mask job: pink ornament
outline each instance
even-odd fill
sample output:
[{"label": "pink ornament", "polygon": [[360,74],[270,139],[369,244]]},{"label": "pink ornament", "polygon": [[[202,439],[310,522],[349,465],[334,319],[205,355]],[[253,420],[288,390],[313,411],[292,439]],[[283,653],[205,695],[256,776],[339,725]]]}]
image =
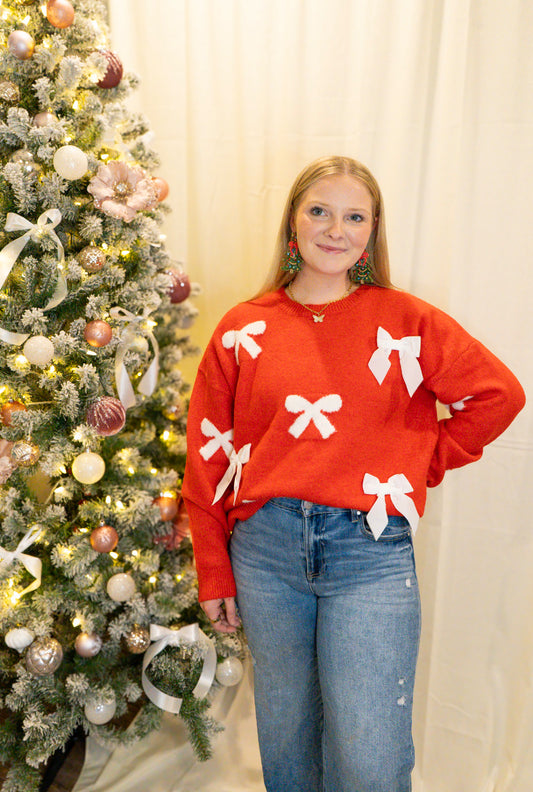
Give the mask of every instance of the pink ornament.
[{"label": "pink ornament", "polygon": [[104,347],[111,341],[112,335],[112,328],[105,320],[95,320],[94,321],[88,322],[84,330],[84,339],[92,346],[98,348]]},{"label": "pink ornament", "polygon": [[95,207],[108,215],[129,223],[136,217],[137,212],[154,208],[157,203],[156,190],[152,179],[148,177],[140,167],[116,160],[100,166],[96,174],[90,181],[87,190],[93,197]]},{"label": "pink ornament", "polygon": [[101,54],[104,55],[108,63],[106,71],[103,78],[97,83],[98,87],[108,89],[118,86],[123,76],[123,66],[118,56],[114,53],[108,50],[100,50]]},{"label": "pink ornament", "polygon": [[73,23],[75,14],[74,9],[69,0],[48,0],[46,8],[46,15],[49,22],[55,27],[60,29],[69,27]]},{"label": "pink ornament", "polygon": [[169,295],[171,303],[175,304],[183,302],[189,296],[191,289],[190,283],[187,274],[182,271],[173,268],[165,271],[171,277],[171,284],[167,292]]},{"label": "pink ornament", "polygon": [[126,418],[126,411],[119,399],[112,397],[103,397],[89,407],[86,414],[86,422],[95,429],[99,435],[106,436],[110,436],[118,433],[124,427]]},{"label": "pink ornament", "polygon": [[165,200],[169,193],[169,186],[167,181],[161,177],[154,177],[153,182],[156,190],[157,198],[158,202]]}]

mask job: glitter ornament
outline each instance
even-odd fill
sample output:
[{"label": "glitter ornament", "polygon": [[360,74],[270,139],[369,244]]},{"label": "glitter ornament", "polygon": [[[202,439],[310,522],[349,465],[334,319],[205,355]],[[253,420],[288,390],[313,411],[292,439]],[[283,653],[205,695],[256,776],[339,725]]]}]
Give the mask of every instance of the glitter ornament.
[{"label": "glitter ornament", "polygon": [[171,284],[167,292],[169,295],[171,303],[176,304],[184,301],[189,296],[191,289],[190,283],[187,274],[179,270],[173,268],[166,270],[166,274],[170,276],[171,280]]},{"label": "glitter ornament", "polygon": [[75,650],[81,657],[88,658],[96,656],[102,648],[102,639],[95,633],[82,632],[76,637],[74,645]]},{"label": "glitter ornament", "polygon": [[92,320],[94,321],[88,322],[84,330],[84,339],[92,346],[98,348],[104,347],[111,341],[112,335],[112,328],[106,321],[102,320]]},{"label": "glitter ornament", "polygon": [[32,643],[35,636],[29,629],[22,627],[20,628],[12,628],[5,636],[5,642],[9,648],[15,649],[16,651],[20,652]]},{"label": "glitter ornament", "polygon": [[72,464],[72,474],[80,483],[87,484],[91,484],[95,483],[101,479],[105,472],[105,463],[103,459],[99,454],[92,452],[84,452],[75,458]]},{"label": "glitter ornament", "polygon": [[56,115],[51,112],[47,111],[42,111],[34,116],[33,121],[33,125],[38,127],[42,127],[47,126],[54,122],[58,120]]},{"label": "glitter ornament", "polygon": [[174,493],[172,494],[166,493],[154,499],[153,504],[159,507],[161,519],[164,521],[168,521],[174,519],[178,513],[178,498]]},{"label": "glitter ornament", "polygon": [[63,657],[63,650],[60,643],[54,638],[48,637],[38,638],[29,646],[26,655],[26,668],[33,674],[37,676],[45,676],[53,673],[61,664]]},{"label": "glitter ornament", "polygon": [[179,402],[175,404],[162,409],[163,414],[168,420],[175,421],[179,419],[183,416],[185,411],[183,403]]},{"label": "glitter ornament", "polygon": [[104,436],[109,436],[117,434],[125,425],[126,417],[126,411],[121,401],[114,397],[101,397],[87,409],[86,420],[89,425],[94,428],[99,435]]},{"label": "glitter ornament", "polygon": [[24,343],[23,349],[23,353],[29,363],[43,368],[47,366],[53,358],[55,352],[53,344],[49,339],[44,336],[33,336]]},{"label": "glitter ornament", "polygon": [[35,464],[39,458],[40,454],[40,450],[38,446],[29,442],[19,441],[13,444],[10,454],[11,459],[14,464],[21,467],[29,467]]},{"label": "glitter ornament", "polygon": [[160,202],[166,199],[169,193],[169,186],[167,181],[161,177],[154,177],[152,181],[156,190],[157,200]]},{"label": "glitter ornament", "polygon": [[31,35],[25,31],[19,30],[15,30],[10,33],[7,43],[10,51],[16,58],[23,60],[30,58],[33,54],[35,46],[35,42]]},{"label": "glitter ornament", "polygon": [[108,553],[115,549],[118,543],[119,539],[118,533],[114,527],[106,524],[102,524],[91,532],[90,539],[90,544],[95,551],[101,553]]},{"label": "glitter ornament", "polygon": [[114,697],[108,696],[100,699],[96,698],[86,703],[84,707],[84,712],[87,720],[96,725],[101,725],[110,721],[113,717],[116,711],[116,702]]},{"label": "glitter ornament", "polygon": [[20,402],[12,400],[2,405],[0,409],[0,419],[3,425],[7,426],[11,426],[12,422],[12,417],[13,413],[20,411],[27,411],[25,405]]},{"label": "glitter ornament", "polygon": [[78,253],[75,255],[77,260],[84,270],[90,273],[93,273],[101,270],[105,263],[106,259],[104,252],[98,247],[90,245],[84,248]]},{"label": "glitter ornament", "polygon": [[129,651],[134,654],[142,654],[150,645],[150,633],[148,629],[139,625],[135,625],[125,637],[125,642]]},{"label": "glitter ornament", "polygon": [[100,53],[105,56],[107,63],[107,68],[103,78],[97,83],[98,87],[108,89],[118,86],[123,76],[123,66],[118,56],[114,53],[108,50],[100,50]]},{"label": "glitter ornament", "polygon": [[2,80],[0,83],[0,99],[1,99],[11,104],[17,103],[20,99],[20,91],[17,85],[9,80]]},{"label": "glitter ornament", "polygon": [[123,602],[129,600],[134,594],[136,590],[136,585],[134,579],[127,573],[118,573],[109,578],[107,585],[107,593],[112,600],[119,602]]},{"label": "glitter ornament", "polygon": [[48,0],[46,7],[46,16],[49,22],[55,27],[60,29],[69,27],[74,22],[74,8],[68,0]]},{"label": "glitter ornament", "polygon": [[76,180],[82,178],[88,170],[88,160],[87,156],[82,150],[75,146],[70,145],[66,145],[61,147],[54,153],[53,164],[56,171],[59,175],[68,180]]},{"label": "glitter ornament", "polygon": [[227,687],[237,685],[242,680],[244,671],[241,661],[236,657],[228,657],[217,665],[216,678],[219,683]]}]

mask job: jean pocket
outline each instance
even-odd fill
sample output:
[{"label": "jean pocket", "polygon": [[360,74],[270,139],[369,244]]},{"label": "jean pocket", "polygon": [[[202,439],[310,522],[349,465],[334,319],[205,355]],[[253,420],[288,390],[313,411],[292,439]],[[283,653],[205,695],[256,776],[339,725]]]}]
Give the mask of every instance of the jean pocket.
[{"label": "jean pocket", "polygon": [[363,516],[359,523],[361,534],[366,538],[375,542],[399,542],[411,538],[411,529],[407,520],[401,516],[389,516],[389,520],[387,525],[377,541],[367,521],[366,516]]}]

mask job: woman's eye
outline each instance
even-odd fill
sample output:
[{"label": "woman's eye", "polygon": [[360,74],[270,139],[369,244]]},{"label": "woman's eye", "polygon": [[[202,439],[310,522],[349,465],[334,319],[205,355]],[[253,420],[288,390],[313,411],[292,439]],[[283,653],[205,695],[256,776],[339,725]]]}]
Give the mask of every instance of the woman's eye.
[{"label": "woman's eye", "polygon": [[320,216],[324,213],[324,209],[323,208],[318,206],[313,206],[310,211],[311,215],[316,216]]},{"label": "woman's eye", "polygon": [[357,213],[355,213],[351,215],[350,214],[349,219],[350,221],[359,223],[363,221],[364,220],[363,216]]}]

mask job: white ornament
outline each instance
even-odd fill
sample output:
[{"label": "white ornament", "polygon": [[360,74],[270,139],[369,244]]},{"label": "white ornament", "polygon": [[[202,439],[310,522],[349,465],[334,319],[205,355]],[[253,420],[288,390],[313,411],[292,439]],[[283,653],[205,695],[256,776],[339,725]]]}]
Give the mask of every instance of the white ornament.
[{"label": "white ornament", "polygon": [[116,703],[114,698],[108,697],[107,698],[91,700],[86,703],[84,707],[84,712],[87,719],[92,723],[96,725],[100,725],[106,723],[112,719],[116,710]]},{"label": "white ornament", "polygon": [[32,643],[34,639],[34,634],[28,629],[23,627],[21,628],[15,628],[10,630],[5,636],[5,642],[7,646],[20,652]]},{"label": "white ornament", "polygon": [[84,452],[76,457],[72,464],[72,474],[80,483],[87,484],[92,484],[100,480],[103,476],[105,472],[105,463],[103,459],[99,454],[92,452]]},{"label": "white ornament", "polygon": [[23,350],[24,355],[29,362],[42,368],[48,365],[54,356],[55,350],[52,342],[47,337],[39,335],[30,338],[24,343]]},{"label": "white ornament", "polygon": [[70,180],[77,180],[84,176],[88,169],[88,159],[86,154],[76,146],[67,145],[58,149],[55,154],[53,160],[54,167],[58,174],[64,178]]},{"label": "white ornament", "polygon": [[217,665],[216,676],[217,681],[221,684],[228,687],[236,685],[242,680],[244,670],[241,661],[236,657],[228,657]]},{"label": "white ornament", "polygon": [[132,597],[136,590],[136,585],[134,579],[127,573],[117,573],[108,580],[107,587],[107,592],[110,598],[116,601],[121,602],[129,600]]}]

